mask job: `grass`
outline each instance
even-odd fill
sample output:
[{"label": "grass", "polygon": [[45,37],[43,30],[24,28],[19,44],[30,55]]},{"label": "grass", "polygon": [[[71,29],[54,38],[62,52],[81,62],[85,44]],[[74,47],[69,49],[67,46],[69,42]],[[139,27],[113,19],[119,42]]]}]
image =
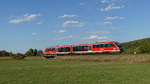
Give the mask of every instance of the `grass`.
[{"label": "grass", "polygon": [[61,56],[55,57],[57,58],[53,60],[71,61],[90,61],[105,62],[116,62],[131,63],[150,63],[150,55],[149,54],[145,54],[133,55],[120,55],[122,54],[118,55],[111,55],[105,54],[107,55],[94,55],[80,56]]},{"label": "grass", "polygon": [[[133,62],[122,61],[124,62],[116,61],[118,62],[110,61],[102,61],[88,60],[91,59],[89,56],[73,56],[71,59],[71,56],[67,57],[68,56],[64,56],[62,57],[57,57],[56,59],[44,60],[46,59],[36,58],[32,57],[25,60],[0,60],[0,84],[150,84],[150,64],[145,62],[139,63],[141,62]],[[93,56],[93,59],[96,59],[104,58],[103,56]],[[114,56],[115,59],[123,59],[121,56]],[[149,58],[149,55],[142,55],[146,58]],[[113,56],[111,55],[110,55],[105,58],[108,58]],[[127,58],[124,57],[124,59],[129,58],[127,54]],[[140,55],[136,57],[140,59]],[[133,55],[130,59],[134,57],[135,58]]]},{"label": "grass", "polygon": [[[86,61],[90,62],[88,61],[103,62],[117,62],[121,63],[119,62],[124,63],[150,63],[150,54],[139,54],[135,55],[131,54],[116,54],[118,55],[114,54],[103,54],[99,55],[83,55],[85,56],[81,55],[75,55],[71,56],[73,55],[65,56],[57,56],[56,58],[52,59],[49,60],[58,61]],[[30,60],[34,60],[32,59],[36,60],[40,60],[44,58],[38,57],[28,57],[25,59]]]}]

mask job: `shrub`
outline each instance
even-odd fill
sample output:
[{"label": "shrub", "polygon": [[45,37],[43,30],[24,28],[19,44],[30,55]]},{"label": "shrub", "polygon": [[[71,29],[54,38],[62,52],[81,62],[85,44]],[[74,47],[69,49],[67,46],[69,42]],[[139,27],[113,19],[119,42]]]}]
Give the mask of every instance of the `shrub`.
[{"label": "shrub", "polygon": [[25,58],[26,56],[24,54],[18,53],[14,55],[13,58],[16,59],[20,60]]},{"label": "shrub", "polygon": [[11,53],[10,52],[3,50],[1,50],[0,53],[0,57],[9,56],[13,53]]},{"label": "shrub", "polygon": [[143,44],[143,45],[136,48],[137,53],[150,53],[150,44],[147,43]]}]

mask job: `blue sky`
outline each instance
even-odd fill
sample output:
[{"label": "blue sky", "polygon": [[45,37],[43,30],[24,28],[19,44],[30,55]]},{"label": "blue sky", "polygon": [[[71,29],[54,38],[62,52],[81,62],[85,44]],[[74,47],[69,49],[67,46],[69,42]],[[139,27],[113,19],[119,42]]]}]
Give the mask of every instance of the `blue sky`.
[{"label": "blue sky", "polygon": [[150,7],[150,0],[0,0],[1,1],[0,5],[0,9],[1,13],[0,14],[0,50],[6,50],[14,52],[24,52],[30,48],[44,49],[49,46],[61,45],[74,44],[83,43],[87,43],[101,41],[115,41],[124,42],[142,38],[150,37],[150,22],[149,24],[150,16],[150,11],[148,11]]}]

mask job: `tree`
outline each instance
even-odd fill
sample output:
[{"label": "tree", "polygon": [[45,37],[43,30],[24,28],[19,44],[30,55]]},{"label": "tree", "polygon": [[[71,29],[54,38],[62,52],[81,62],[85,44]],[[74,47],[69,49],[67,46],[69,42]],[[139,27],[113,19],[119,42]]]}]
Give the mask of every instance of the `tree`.
[{"label": "tree", "polygon": [[25,54],[27,56],[39,56],[43,55],[43,51],[41,50],[34,49],[30,48]]},{"label": "tree", "polygon": [[33,56],[34,54],[33,55],[34,51],[31,47],[25,54],[27,56]]},{"label": "tree", "polygon": [[0,51],[0,56],[11,56],[11,53],[4,50]]},{"label": "tree", "polygon": [[37,53],[37,56],[42,56],[43,55],[43,51],[41,50],[40,49]]},{"label": "tree", "polygon": [[150,53],[150,44],[148,43],[144,43],[144,44],[136,48],[137,53]]},{"label": "tree", "polygon": [[39,50],[35,49],[33,51],[33,56],[37,56],[38,51]]}]

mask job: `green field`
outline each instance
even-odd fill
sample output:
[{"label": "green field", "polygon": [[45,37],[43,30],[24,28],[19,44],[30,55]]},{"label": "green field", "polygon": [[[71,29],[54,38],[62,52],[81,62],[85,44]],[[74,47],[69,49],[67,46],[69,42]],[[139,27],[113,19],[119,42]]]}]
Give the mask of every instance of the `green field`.
[{"label": "green field", "polygon": [[87,61],[75,61],[69,60],[71,61],[55,60],[51,60],[37,59],[35,60],[27,59],[25,60],[1,60],[0,63],[0,84],[150,84],[150,64],[148,63],[133,63],[107,62]]}]

